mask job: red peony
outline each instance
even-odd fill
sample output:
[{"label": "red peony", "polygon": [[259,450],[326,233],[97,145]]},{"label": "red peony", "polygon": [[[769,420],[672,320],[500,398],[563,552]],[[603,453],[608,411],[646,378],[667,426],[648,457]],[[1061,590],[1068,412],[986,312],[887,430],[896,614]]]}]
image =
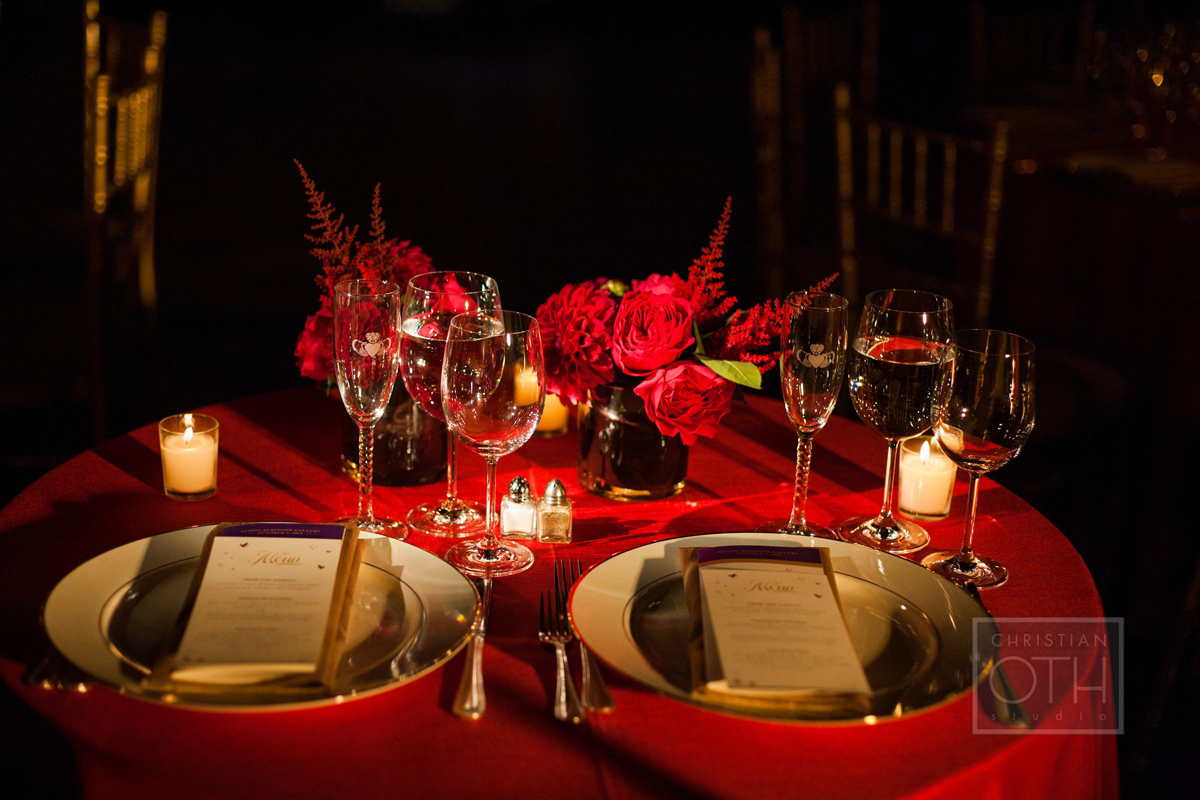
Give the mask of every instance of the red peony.
[{"label": "red peony", "polygon": [[332,313],[328,307],[323,307],[314,315],[307,317],[305,327],[300,336],[294,351],[302,376],[319,381],[326,381],[331,377],[333,370]]},{"label": "red peony", "polygon": [[676,274],[667,275],[651,274],[644,280],[634,279],[631,283],[633,292],[649,292],[655,294],[667,294],[678,295],[680,290],[684,285],[684,281]]},{"label": "red peony", "polygon": [[612,356],[612,325],[618,307],[609,292],[594,282],[567,285],[539,307],[536,316],[541,328],[546,374],[546,391],[574,404],[584,400],[591,389],[612,380],[614,375]]},{"label": "red peony", "polygon": [[679,435],[685,445],[694,445],[700,436],[710,437],[716,434],[721,418],[731,410],[734,387],[732,383],[720,377],[708,367],[691,361],[683,361],[655,371],[633,390],[644,401],[647,414],[664,436]]},{"label": "red peony", "polygon": [[650,291],[635,291],[624,294],[613,328],[613,359],[622,370],[631,375],[645,375],[679,358],[683,351],[694,343],[691,305],[687,301],[670,294],[661,294]]}]

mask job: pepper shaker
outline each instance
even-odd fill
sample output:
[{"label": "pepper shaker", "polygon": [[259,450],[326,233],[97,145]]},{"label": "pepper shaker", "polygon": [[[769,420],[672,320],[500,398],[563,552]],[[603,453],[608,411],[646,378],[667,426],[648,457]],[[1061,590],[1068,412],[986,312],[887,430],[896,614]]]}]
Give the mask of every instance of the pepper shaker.
[{"label": "pepper shaker", "polygon": [[502,497],[500,506],[501,526],[501,533],[506,539],[534,539],[536,535],[536,517],[537,507],[527,480],[521,476],[515,476],[510,483],[508,493]]},{"label": "pepper shaker", "polygon": [[570,499],[566,496],[564,484],[557,478],[551,480],[545,489],[545,493],[537,505],[537,537],[539,542],[550,543],[570,543],[572,535],[572,505]]}]

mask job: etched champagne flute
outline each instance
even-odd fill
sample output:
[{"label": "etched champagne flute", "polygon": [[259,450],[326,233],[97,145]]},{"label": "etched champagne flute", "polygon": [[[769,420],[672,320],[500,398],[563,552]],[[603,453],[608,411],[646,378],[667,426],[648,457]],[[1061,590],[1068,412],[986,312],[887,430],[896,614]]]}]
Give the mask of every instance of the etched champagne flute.
[{"label": "etched champagne flute", "polygon": [[833,530],[807,521],[806,511],[813,436],[824,427],[836,404],[843,377],[848,334],[847,329],[848,301],[839,295],[828,293],[794,292],[787,296],[779,362],[784,401],[788,414],[798,433],[795,485],[790,519],[773,521],[762,526],[758,530],[832,538],[837,538]]},{"label": "etched champagne flute", "polygon": [[976,518],[979,481],[983,474],[1001,467],[1017,456],[1031,433],[1035,420],[1035,361],[1033,344],[1022,336],[994,330],[967,330],[959,333],[952,369],[943,380],[934,410],[934,432],[948,458],[968,473],[970,479],[963,544],[958,551],[935,552],[923,558],[922,565],[961,585],[970,581],[980,588],[1001,585],[1007,578],[1007,569],[997,561],[976,555],[972,547]]},{"label": "etched champagne flute", "polygon": [[374,280],[350,280],[335,284],[334,291],[333,328],[335,374],[343,404],[359,429],[359,493],[357,514],[338,521],[355,523],[362,531],[384,534],[402,539],[408,535],[404,526],[396,520],[374,516],[372,503],[374,426],[384,413],[397,378],[402,294],[400,287],[392,283]]},{"label": "etched champagne flute", "polygon": [[951,301],[934,293],[910,290],[882,290],[869,294],[849,353],[847,369],[851,399],[858,416],[867,427],[888,441],[883,507],[875,517],[855,517],[843,523],[838,531],[842,539],[894,553],[906,553],[922,549],[928,542],[928,534],[919,524],[894,517],[894,489],[900,441],[919,435],[930,428],[936,391],[953,355],[955,337]]},{"label": "etched champagne flute", "polygon": [[498,459],[517,450],[533,435],[542,412],[545,394],[544,362],[539,326],[535,318],[515,312],[502,312],[500,321],[484,311],[471,311],[455,316],[450,324],[442,375],[441,395],[447,423],[467,447],[485,458],[487,465],[486,523],[483,538],[453,545],[444,558],[466,574],[494,578],[520,572],[533,565],[534,555],[526,546],[498,537],[496,468]]},{"label": "etched champagne flute", "polygon": [[[494,279],[480,274],[456,271],[422,273],[409,279],[404,298],[401,373],[410,395],[423,409],[437,418],[445,421],[440,387],[444,352],[451,319],[459,312],[476,311],[498,319],[501,311],[498,287]],[[406,522],[412,530],[433,536],[458,537],[477,535],[483,531],[484,518],[478,505],[460,500],[457,489],[457,438],[449,427],[447,433],[447,494],[441,501],[420,505],[410,510]]]}]

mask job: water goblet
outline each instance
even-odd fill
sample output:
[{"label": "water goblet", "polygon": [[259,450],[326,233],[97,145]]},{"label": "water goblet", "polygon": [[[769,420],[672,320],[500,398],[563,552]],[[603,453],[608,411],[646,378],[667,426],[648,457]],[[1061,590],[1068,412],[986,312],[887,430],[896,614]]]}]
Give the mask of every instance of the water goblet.
[{"label": "water goblet", "polygon": [[999,468],[1017,456],[1031,433],[1035,420],[1035,361],[1033,344],[1022,336],[994,330],[966,330],[959,333],[952,369],[942,383],[934,410],[934,432],[946,456],[970,476],[963,544],[959,550],[932,553],[922,560],[923,565],[960,585],[972,582],[979,588],[998,586],[1007,580],[1008,570],[996,560],[978,556],[972,548],[976,517],[979,480],[983,474]]},{"label": "water goblet", "polygon": [[[496,281],[488,276],[462,271],[443,271],[420,274],[409,279],[404,298],[401,373],[408,392],[423,409],[437,418],[445,421],[441,396],[441,373],[450,321],[459,312],[476,311],[498,319],[500,314],[500,299]],[[447,427],[447,494],[441,501],[416,506],[407,515],[407,523],[412,530],[432,536],[461,537],[476,535],[483,531],[484,519],[478,506],[459,499],[457,489],[457,438],[452,429]]]},{"label": "water goblet", "polygon": [[468,448],[485,458],[487,465],[486,521],[483,538],[457,544],[449,549],[444,558],[467,575],[497,577],[519,573],[533,565],[534,555],[526,546],[498,537],[496,468],[498,459],[517,450],[533,435],[541,415],[545,393],[544,361],[539,326],[535,318],[515,312],[502,312],[500,320],[483,311],[471,311],[455,316],[450,324],[443,367],[441,393],[446,422]]},{"label": "water goblet", "polygon": [[795,485],[790,519],[771,521],[757,530],[832,538],[837,535],[829,528],[811,523],[805,519],[813,436],[824,427],[836,404],[844,372],[847,341],[847,299],[836,294],[824,293],[792,292],[784,305],[785,315],[779,362],[784,401],[788,414],[798,433]]},{"label": "water goblet", "polygon": [[928,534],[919,524],[894,517],[894,491],[900,441],[922,434],[932,423],[933,404],[938,386],[952,356],[955,338],[951,302],[940,295],[911,290],[882,290],[868,295],[849,355],[847,371],[851,398],[856,412],[865,425],[888,441],[883,507],[875,517],[855,517],[843,523],[838,531],[842,539],[894,553],[906,553],[922,549],[928,542]]},{"label": "water goblet", "polygon": [[347,411],[359,429],[358,514],[337,521],[354,523],[362,531],[384,534],[402,539],[408,534],[399,521],[374,516],[372,502],[374,425],[383,415],[397,377],[399,354],[401,290],[396,284],[374,280],[351,280],[338,283],[334,288],[333,333],[335,373],[340,395]]}]

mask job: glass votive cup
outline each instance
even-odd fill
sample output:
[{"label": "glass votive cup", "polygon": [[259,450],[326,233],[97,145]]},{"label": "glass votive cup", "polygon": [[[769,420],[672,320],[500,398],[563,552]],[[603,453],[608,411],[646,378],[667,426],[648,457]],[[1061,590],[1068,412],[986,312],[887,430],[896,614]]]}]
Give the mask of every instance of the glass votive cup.
[{"label": "glass votive cup", "polygon": [[569,424],[569,409],[562,402],[557,395],[546,393],[543,408],[543,412],[535,431],[535,435],[544,438],[551,438],[567,433]]},{"label": "glass votive cup", "polygon": [[169,416],[159,422],[159,437],[162,462],[164,492],[168,497],[178,500],[200,500],[214,495],[217,485],[218,444],[219,422],[210,415],[188,413]]},{"label": "glass votive cup", "polygon": [[949,515],[957,468],[945,454],[932,436],[919,436],[903,441],[900,446],[898,476],[898,510],[901,515],[918,520],[934,521],[944,519]]}]

